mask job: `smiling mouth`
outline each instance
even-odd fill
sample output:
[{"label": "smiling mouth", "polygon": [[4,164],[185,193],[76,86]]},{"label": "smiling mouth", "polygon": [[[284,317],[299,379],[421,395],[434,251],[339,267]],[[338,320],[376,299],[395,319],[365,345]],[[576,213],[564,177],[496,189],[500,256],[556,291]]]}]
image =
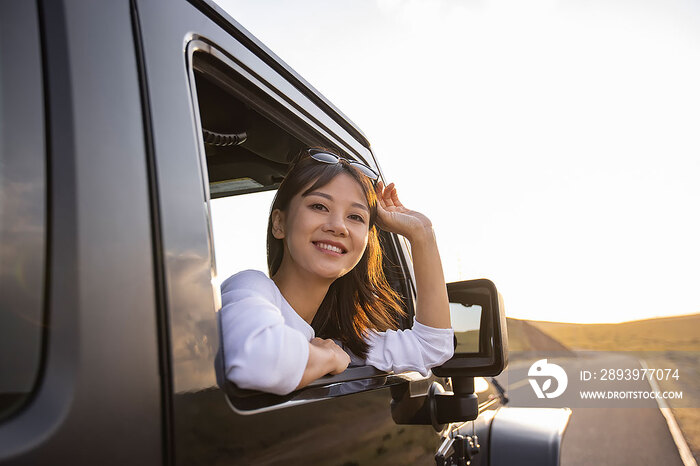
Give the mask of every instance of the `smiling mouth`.
[{"label": "smiling mouth", "polygon": [[321,242],[312,242],[316,247],[316,248],[321,250],[325,252],[331,253],[337,255],[341,255],[346,253],[347,251],[336,246]]}]

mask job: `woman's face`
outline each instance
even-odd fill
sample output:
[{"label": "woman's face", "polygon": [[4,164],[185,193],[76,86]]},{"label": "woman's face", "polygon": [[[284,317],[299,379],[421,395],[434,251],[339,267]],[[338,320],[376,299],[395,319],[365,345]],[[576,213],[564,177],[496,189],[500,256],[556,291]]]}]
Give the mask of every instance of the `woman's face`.
[{"label": "woman's face", "polygon": [[[369,220],[370,216],[368,204],[361,187],[350,175],[340,173],[326,185],[302,197],[302,193],[311,186],[311,182],[292,199],[286,212],[273,211],[273,235],[279,239],[283,238],[285,246],[282,266],[295,267],[322,277],[335,279],[344,275],[353,269],[362,257],[368,242]],[[279,225],[283,231],[274,229]]]}]

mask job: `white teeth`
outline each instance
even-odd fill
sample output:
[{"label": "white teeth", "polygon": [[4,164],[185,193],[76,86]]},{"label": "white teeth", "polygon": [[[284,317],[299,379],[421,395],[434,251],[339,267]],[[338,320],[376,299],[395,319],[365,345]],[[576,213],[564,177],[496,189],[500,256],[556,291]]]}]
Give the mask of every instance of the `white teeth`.
[{"label": "white teeth", "polygon": [[318,242],[320,243],[316,243],[316,245],[324,249],[330,250],[335,252],[338,253],[342,254],[342,250],[339,248],[334,246]]}]

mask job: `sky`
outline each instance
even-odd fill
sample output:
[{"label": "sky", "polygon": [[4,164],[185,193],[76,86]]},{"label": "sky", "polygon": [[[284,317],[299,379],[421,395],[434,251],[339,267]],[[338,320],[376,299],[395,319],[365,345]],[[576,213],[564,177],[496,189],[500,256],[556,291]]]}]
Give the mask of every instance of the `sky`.
[{"label": "sky", "polygon": [[433,0],[276,1],[219,0],[221,6],[347,115],[367,136],[388,182],[394,181],[403,204],[427,215],[433,222],[447,282],[488,277],[499,287],[509,317],[570,322],[615,322],[700,312],[700,49],[700,2],[689,0]]}]

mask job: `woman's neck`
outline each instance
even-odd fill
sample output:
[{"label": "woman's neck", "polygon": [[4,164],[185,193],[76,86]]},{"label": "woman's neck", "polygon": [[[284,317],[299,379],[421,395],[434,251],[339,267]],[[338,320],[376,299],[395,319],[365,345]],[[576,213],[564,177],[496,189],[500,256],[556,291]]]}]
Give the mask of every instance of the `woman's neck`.
[{"label": "woman's neck", "polygon": [[279,269],[272,278],[275,283],[286,300],[299,316],[310,325],[321,304],[327,293],[329,288],[333,281],[325,279],[295,270],[292,271],[281,265]]}]

